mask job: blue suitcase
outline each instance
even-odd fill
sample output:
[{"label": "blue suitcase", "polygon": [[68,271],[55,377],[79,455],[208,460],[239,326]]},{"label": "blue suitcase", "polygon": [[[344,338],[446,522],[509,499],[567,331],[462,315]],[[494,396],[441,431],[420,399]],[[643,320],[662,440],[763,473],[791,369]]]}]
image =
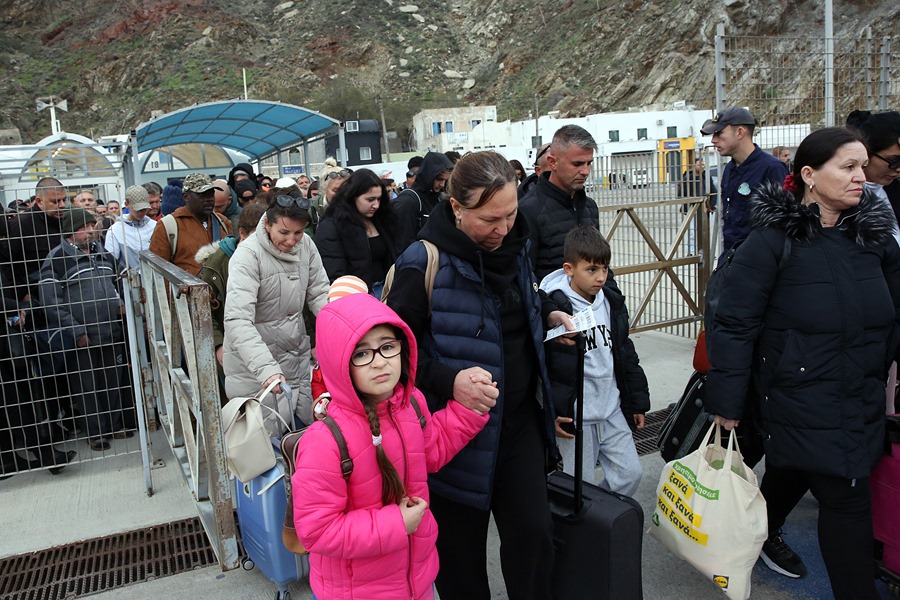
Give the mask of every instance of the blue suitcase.
[{"label": "blue suitcase", "polygon": [[276,600],[290,600],[289,585],[308,575],[309,571],[308,557],[296,555],[287,550],[282,541],[282,529],[287,503],[283,478],[285,473],[283,462],[279,456],[276,466],[246,484],[235,479],[237,515],[243,546],[247,554],[242,560],[242,567],[247,570],[258,567],[267,578],[274,582],[277,587]]}]

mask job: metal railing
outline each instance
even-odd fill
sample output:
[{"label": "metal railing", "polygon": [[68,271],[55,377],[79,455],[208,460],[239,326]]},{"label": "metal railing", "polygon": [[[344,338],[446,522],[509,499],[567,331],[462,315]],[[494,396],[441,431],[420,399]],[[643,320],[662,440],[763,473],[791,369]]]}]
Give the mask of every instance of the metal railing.
[{"label": "metal railing", "polygon": [[[232,485],[226,466],[220,412],[220,400],[213,343],[208,286],[202,281],[147,250],[141,254],[141,275],[150,354],[147,361],[152,367],[152,385],[161,424],[193,496],[201,521],[212,544],[222,570],[233,569],[240,565],[232,503]],[[143,344],[137,351],[145,351]]]}]

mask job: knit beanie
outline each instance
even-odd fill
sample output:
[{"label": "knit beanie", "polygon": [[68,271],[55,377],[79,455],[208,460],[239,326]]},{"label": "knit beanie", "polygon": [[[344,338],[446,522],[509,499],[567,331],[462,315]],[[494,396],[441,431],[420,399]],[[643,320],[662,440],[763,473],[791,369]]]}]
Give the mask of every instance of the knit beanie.
[{"label": "knit beanie", "polygon": [[173,212],[177,209],[185,205],[183,198],[183,189],[180,185],[169,184],[163,190],[161,205],[161,215],[167,215]]},{"label": "knit beanie", "polygon": [[329,303],[345,296],[358,293],[368,293],[368,288],[366,283],[358,277],[350,275],[346,275],[337,278],[331,285],[326,299]]},{"label": "knit beanie", "polygon": [[69,236],[89,223],[96,223],[97,219],[95,215],[85,209],[78,207],[73,207],[64,212],[61,218],[61,233],[65,236]]}]

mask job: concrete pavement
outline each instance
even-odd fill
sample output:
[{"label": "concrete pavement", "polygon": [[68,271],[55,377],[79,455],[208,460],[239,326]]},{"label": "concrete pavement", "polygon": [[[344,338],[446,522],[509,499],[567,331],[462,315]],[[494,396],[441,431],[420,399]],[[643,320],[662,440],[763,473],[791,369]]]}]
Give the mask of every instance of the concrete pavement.
[{"label": "concrete pavement", "polygon": [[[44,472],[21,474],[0,483],[0,532],[0,558],[195,516],[194,506],[177,464],[160,432],[152,434],[154,455],[164,460],[166,466],[153,470],[154,496],[146,497],[139,454],[71,466],[56,477]],[[206,567],[93,595],[101,600],[154,598],[189,599],[208,597],[224,599],[272,599],[276,588],[257,570],[220,572],[217,567]],[[759,563],[754,572],[752,598],[771,600],[820,600],[831,597],[815,538],[817,504],[808,496],[792,515],[785,532],[788,540],[801,552],[811,573],[807,579],[799,582],[775,575]],[[691,372],[693,341],[657,332],[648,332],[632,336],[650,382],[653,411],[677,401]],[[650,600],[720,600],[723,593],[684,563],[671,555],[645,532],[643,559],[644,597]],[[656,485],[664,463],[657,453],[640,458],[644,476],[636,498],[644,508],[646,524],[654,506]],[[493,598],[506,598],[500,573],[497,536],[493,533],[488,547]],[[294,584],[291,589],[293,600],[305,600],[312,597],[306,580]]]}]

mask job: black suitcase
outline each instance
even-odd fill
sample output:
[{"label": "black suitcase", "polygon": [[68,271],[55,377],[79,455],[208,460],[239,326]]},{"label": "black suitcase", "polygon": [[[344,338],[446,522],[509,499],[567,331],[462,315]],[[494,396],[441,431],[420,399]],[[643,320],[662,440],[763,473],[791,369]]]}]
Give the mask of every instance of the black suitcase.
[{"label": "black suitcase", "polygon": [[663,459],[667,462],[680,458],[696,450],[713,420],[713,416],[706,411],[703,405],[703,391],[706,381],[706,375],[695,371],[689,381],[681,398],[671,409],[670,413],[661,427],[657,440],[657,445]]},{"label": "black suitcase", "polygon": [[578,335],[577,406],[575,421],[576,448],[575,453],[575,478],[561,472],[552,473],[548,482],[548,493],[554,524],[554,544],[556,552],[552,577],[555,598],[563,599],[620,600],[642,600],[641,562],[643,526],[644,521],[642,508],[635,500],[582,482],[583,406],[583,377],[584,337]]}]

